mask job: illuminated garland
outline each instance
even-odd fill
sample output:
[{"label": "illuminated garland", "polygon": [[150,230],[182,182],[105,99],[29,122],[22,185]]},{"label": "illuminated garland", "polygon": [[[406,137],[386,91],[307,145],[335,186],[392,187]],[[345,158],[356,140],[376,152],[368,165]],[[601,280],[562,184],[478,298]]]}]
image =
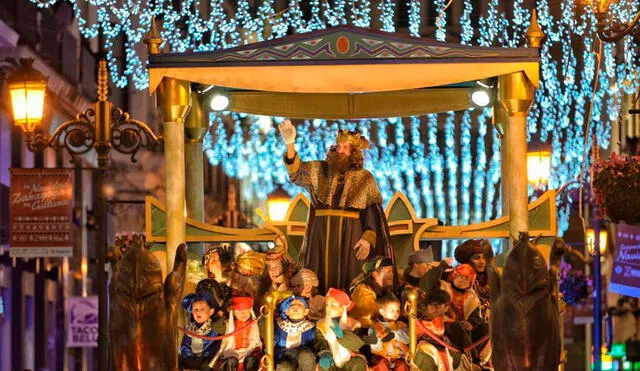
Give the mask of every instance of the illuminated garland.
[{"label": "illuminated garland", "polygon": [[[477,222],[500,216],[500,201],[497,193],[500,177],[499,139],[490,124],[491,110],[476,111],[398,119],[365,120],[357,122],[313,120],[301,122],[298,147],[304,159],[323,158],[339,127],[351,127],[366,131],[374,145],[367,158],[369,168],[373,169],[386,201],[395,190],[405,191],[420,216],[437,217],[447,224]],[[372,20],[372,3],[366,0],[289,0],[287,10],[276,14],[275,0],[263,0],[253,9],[248,0],[238,0],[234,13],[223,8],[224,0],[208,0],[208,14],[201,13],[201,0],[183,0],[178,7],[169,2],[137,0],[64,0],[70,3],[83,38],[94,39],[102,32],[112,80],[119,87],[125,87],[130,80],[139,90],[147,87],[148,80],[141,53],[144,48],[135,49],[149,28],[152,15],[162,18],[161,36],[170,50],[176,52],[214,50],[269,38],[280,38],[291,32],[300,33],[348,23],[364,28],[376,24],[386,31],[396,31],[395,18],[406,16],[410,35],[420,34],[420,0],[407,0],[406,15],[399,15],[396,1],[384,0],[378,2],[377,20]],[[610,124],[618,118],[622,93],[635,93],[639,88],[637,50],[632,38],[626,38],[620,45],[604,44],[597,92],[592,96],[596,64],[595,19],[590,9],[585,11],[578,2],[561,1],[558,9],[554,0],[536,1],[539,23],[546,36],[541,48],[541,82],[528,118],[529,135],[551,142],[553,150],[550,186],[555,188],[569,180],[577,179],[580,172],[584,147],[590,145],[591,134],[595,134],[601,147],[609,146]],[[212,130],[205,143],[210,163],[222,165],[226,173],[243,179],[244,191],[263,199],[276,184],[283,184],[293,193],[280,157],[284,149],[276,132],[257,116],[230,114],[214,117]],[[509,15],[501,9],[499,0],[489,0],[484,11],[480,13],[471,0],[464,0],[460,20],[443,15],[437,20],[435,38],[445,41],[447,28],[453,21],[460,26],[460,43],[467,45],[519,47],[525,44],[524,34],[529,25],[530,13],[522,0],[514,0]],[[612,6],[612,15],[626,21],[639,10],[637,2],[626,0]],[[114,53],[116,40],[126,40],[124,61],[117,61]],[[559,231],[567,229],[568,207],[559,209]],[[63,0],[32,0],[42,8],[49,7]],[[592,98],[591,119],[586,143],[583,136]],[[445,6],[446,0],[435,0],[435,7],[439,12]],[[310,14],[303,14],[300,4],[309,6]],[[478,28],[472,26],[472,17],[477,20]],[[438,132],[438,121],[445,129]],[[561,59],[553,61],[552,53]],[[617,47],[618,59],[613,56]]]}]

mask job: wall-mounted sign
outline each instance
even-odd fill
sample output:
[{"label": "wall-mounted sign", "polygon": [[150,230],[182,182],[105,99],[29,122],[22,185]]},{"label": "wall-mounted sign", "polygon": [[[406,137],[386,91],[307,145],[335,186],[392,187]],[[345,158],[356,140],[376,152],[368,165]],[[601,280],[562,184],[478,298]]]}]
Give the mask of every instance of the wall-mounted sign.
[{"label": "wall-mounted sign", "polygon": [[75,347],[97,347],[98,331],[98,296],[89,296],[87,297],[67,297],[66,302],[67,326],[67,338],[66,345],[68,348]]},{"label": "wall-mounted sign", "polygon": [[11,169],[10,204],[10,229],[9,252],[12,257],[49,257],[72,256],[72,235],[73,189],[73,171],[68,169]]},{"label": "wall-mounted sign", "polygon": [[617,251],[613,265],[610,285],[609,287],[610,291],[620,294],[635,297],[640,297],[640,227],[623,224],[618,224],[617,233]]}]

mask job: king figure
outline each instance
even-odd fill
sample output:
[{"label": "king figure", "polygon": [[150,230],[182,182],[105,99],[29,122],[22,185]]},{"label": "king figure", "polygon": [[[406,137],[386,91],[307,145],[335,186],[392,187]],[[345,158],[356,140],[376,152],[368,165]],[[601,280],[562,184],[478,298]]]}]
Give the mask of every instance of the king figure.
[{"label": "king figure", "polygon": [[286,144],[287,150],[284,159],[290,180],[297,185],[306,188],[309,193],[311,201],[305,236],[298,260],[304,267],[318,273],[320,291],[324,292],[330,287],[346,289],[361,271],[362,261],[370,259],[375,256],[386,256],[394,260],[390,242],[388,226],[382,206],[381,194],[372,174],[363,168],[364,159],[362,151],[370,146],[368,140],[359,133],[351,131],[339,130],[335,145],[331,147],[325,160],[317,161],[302,161],[295,149],[296,128],[289,120],[284,120],[279,129]]}]

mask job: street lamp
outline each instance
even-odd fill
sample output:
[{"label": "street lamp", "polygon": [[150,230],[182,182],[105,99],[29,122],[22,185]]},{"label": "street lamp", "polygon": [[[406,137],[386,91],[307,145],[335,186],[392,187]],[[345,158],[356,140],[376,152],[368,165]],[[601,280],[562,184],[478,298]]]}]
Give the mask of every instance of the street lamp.
[{"label": "street lamp", "polygon": [[[589,228],[586,232],[586,243],[588,252],[592,255],[595,255],[595,233],[594,229]],[[599,251],[600,255],[604,254],[606,251],[608,234],[606,229],[601,229],[599,233]]]},{"label": "street lamp", "polygon": [[615,17],[610,18],[609,15],[610,6],[618,2],[618,0],[585,0],[586,4],[591,7],[597,20],[596,27],[598,36],[602,41],[609,42],[615,42],[627,35],[635,35],[639,33],[640,29],[639,23],[640,17],[640,11],[628,24]]},{"label": "street lamp", "polygon": [[135,156],[139,150],[144,148],[151,150],[162,141],[162,137],[156,136],[145,123],[130,118],[128,113],[117,107],[113,107],[111,102],[107,101],[108,91],[108,75],[106,61],[102,60],[98,64],[97,87],[98,101],[91,107],[76,115],[75,119],[62,123],[51,135],[36,132],[36,127],[42,120],[47,78],[32,67],[33,61],[22,59],[19,67],[7,78],[13,106],[14,123],[22,128],[25,135],[25,141],[28,149],[33,152],[40,152],[50,147],[57,151],[63,149],[73,157],[84,154],[93,149],[98,155],[98,167],[97,188],[98,192],[97,215],[97,279],[99,302],[98,318],[99,322],[98,338],[99,358],[99,371],[106,371],[109,365],[107,289],[106,268],[107,236],[106,226],[107,200],[105,180],[109,163],[109,153],[112,149],[120,153],[130,155],[131,162],[136,162]]},{"label": "street lamp", "polygon": [[[161,137],[156,136],[146,124],[137,120],[130,119],[129,114],[119,108],[113,107],[111,102],[107,101],[108,89],[108,78],[106,61],[99,61],[97,88],[98,101],[91,107],[86,109],[75,118],[60,125],[52,135],[35,132],[36,125],[41,122],[44,103],[44,92],[46,85],[46,78],[32,67],[33,60],[22,60],[20,68],[8,80],[12,98],[15,124],[20,125],[24,132],[28,150],[38,152],[50,147],[56,150],[64,149],[73,157],[86,153],[94,148],[98,155],[98,167],[102,170],[107,170],[109,161],[109,153],[111,149],[124,154],[130,155],[132,161],[136,162],[135,156],[139,150],[145,148],[151,150],[162,141]],[[39,76],[45,79],[31,80],[27,78]],[[21,71],[30,69],[36,73],[21,73]]]},{"label": "street lamp", "polygon": [[20,66],[7,80],[12,106],[14,121],[15,125],[20,125],[24,132],[33,132],[37,125],[41,123],[43,115],[44,101],[46,91],[47,77],[37,70],[33,68],[33,59],[25,58],[20,60]]},{"label": "street lamp", "polygon": [[288,193],[279,185],[272,193],[268,195],[267,200],[267,208],[269,219],[272,221],[283,221],[285,217],[290,204],[290,197]]}]

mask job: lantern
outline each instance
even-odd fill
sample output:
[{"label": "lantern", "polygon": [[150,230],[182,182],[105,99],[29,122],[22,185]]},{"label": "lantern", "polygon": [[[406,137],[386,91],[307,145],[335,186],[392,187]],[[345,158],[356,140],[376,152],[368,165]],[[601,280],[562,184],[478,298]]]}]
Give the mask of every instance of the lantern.
[{"label": "lantern", "polygon": [[528,152],[527,155],[527,162],[528,182],[537,190],[542,190],[547,187],[549,181],[551,168],[551,151],[543,150]]},{"label": "lantern", "polygon": [[[595,255],[595,234],[594,230],[590,228],[586,232],[586,243],[588,252],[592,255]],[[599,245],[600,255],[604,254],[606,251],[608,234],[606,229],[600,229],[599,236],[599,240],[600,244]]]},{"label": "lantern", "polygon": [[268,195],[267,200],[267,207],[269,219],[272,221],[282,221],[285,219],[290,203],[290,197],[288,193],[279,185],[272,193]]},{"label": "lantern", "polygon": [[32,67],[34,59],[20,59],[20,68],[11,74],[7,81],[10,94],[13,112],[14,123],[21,126],[22,130],[26,133],[32,133],[35,129],[37,125],[41,123],[43,115],[44,101],[46,91],[47,77]]}]

